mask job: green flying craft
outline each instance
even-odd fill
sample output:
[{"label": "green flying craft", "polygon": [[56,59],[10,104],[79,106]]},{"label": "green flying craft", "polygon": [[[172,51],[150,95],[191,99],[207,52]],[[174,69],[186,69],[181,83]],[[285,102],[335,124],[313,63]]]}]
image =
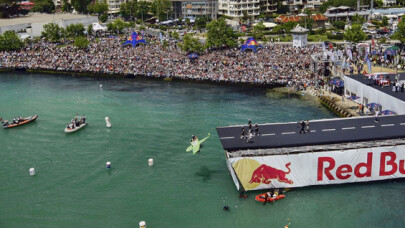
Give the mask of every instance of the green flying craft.
[{"label": "green flying craft", "polygon": [[186,150],[186,152],[188,152],[192,151],[193,153],[193,155],[199,152],[200,150],[201,144],[210,137],[210,133],[208,133],[208,136],[200,140],[196,137],[194,137],[194,139],[190,142],[191,144]]}]

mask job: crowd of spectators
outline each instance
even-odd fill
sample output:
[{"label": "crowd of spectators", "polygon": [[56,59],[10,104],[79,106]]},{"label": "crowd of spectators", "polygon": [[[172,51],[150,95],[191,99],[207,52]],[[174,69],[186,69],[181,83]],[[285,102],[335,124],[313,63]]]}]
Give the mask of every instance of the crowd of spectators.
[{"label": "crowd of spectators", "polygon": [[265,45],[256,53],[250,50],[242,52],[238,48],[232,49],[210,50],[202,54],[196,59],[187,59],[187,53],[181,51],[174,41],[164,44],[155,37],[148,37],[148,45],[140,44],[134,48],[129,45],[123,47],[124,39],[107,38],[92,38],[88,49],[78,49],[71,44],[63,45],[52,43],[42,40],[28,45],[21,50],[8,52],[0,52],[0,63],[2,68],[17,68],[71,72],[82,72],[100,74],[110,74],[155,77],[173,77],[183,79],[188,79],[261,84],[280,84],[306,86],[319,80],[319,73],[310,71],[311,54],[320,51],[320,47],[314,46],[298,49],[294,48],[290,45],[279,45],[271,44]]}]

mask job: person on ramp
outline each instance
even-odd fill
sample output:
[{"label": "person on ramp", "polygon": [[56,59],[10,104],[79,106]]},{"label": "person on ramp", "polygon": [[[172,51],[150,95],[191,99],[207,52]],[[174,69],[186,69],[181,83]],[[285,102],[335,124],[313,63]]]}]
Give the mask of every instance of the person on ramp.
[{"label": "person on ramp", "polygon": [[302,122],[298,122],[298,124],[301,128],[299,133],[301,134],[305,134],[306,133],[305,128],[306,128],[306,124],[304,120],[300,121]]}]

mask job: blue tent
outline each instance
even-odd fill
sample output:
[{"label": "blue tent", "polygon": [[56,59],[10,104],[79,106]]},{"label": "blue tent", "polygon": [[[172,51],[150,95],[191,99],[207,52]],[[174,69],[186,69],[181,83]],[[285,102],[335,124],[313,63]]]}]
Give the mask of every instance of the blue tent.
[{"label": "blue tent", "polygon": [[255,53],[260,48],[262,48],[262,44],[261,46],[253,37],[251,37],[247,39],[241,47],[241,52],[242,52],[247,49],[252,49]]},{"label": "blue tent", "polygon": [[137,44],[142,43],[146,44],[146,41],[140,36],[135,32],[133,32],[131,36],[123,45],[124,46],[128,44],[132,44],[132,45],[134,48]]}]

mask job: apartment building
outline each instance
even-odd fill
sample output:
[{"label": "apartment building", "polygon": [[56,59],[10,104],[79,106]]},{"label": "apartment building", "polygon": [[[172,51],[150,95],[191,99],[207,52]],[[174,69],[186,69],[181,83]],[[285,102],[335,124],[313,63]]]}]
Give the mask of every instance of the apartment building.
[{"label": "apartment building", "polygon": [[173,6],[174,17],[177,18],[193,18],[202,17],[200,16],[216,19],[218,11],[217,10],[217,1],[215,0],[172,0]]},{"label": "apartment building", "polygon": [[244,16],[245,11],[247,15],[251,17],[255,17],[259,15],[260,15],[261,9],[260,5],[261,1],[262,0],[218,0],[218,14],[223,15],[224,15],[235,18],[240,18]]},{"label": "apartment building", "polygon": [[283,2],[283,5],[288,5],[291,13],[298,13],[304,9],[308,8],[309,9],[316,9],[325,2],[328,0],[287,0]]},{"label": "apartment building", "polygon": [[274,0],[260,0],[260,7],[261,13],[267,14],[274,13],[277,11],[277,2]]},{"label": "apartment building", "polygon": [[107,3],[109,8],[108,13],[109,14],[118,14],[120,11],[120,6],[122,3],[126,3],[128,1],[126,0],[106,0]]}]

